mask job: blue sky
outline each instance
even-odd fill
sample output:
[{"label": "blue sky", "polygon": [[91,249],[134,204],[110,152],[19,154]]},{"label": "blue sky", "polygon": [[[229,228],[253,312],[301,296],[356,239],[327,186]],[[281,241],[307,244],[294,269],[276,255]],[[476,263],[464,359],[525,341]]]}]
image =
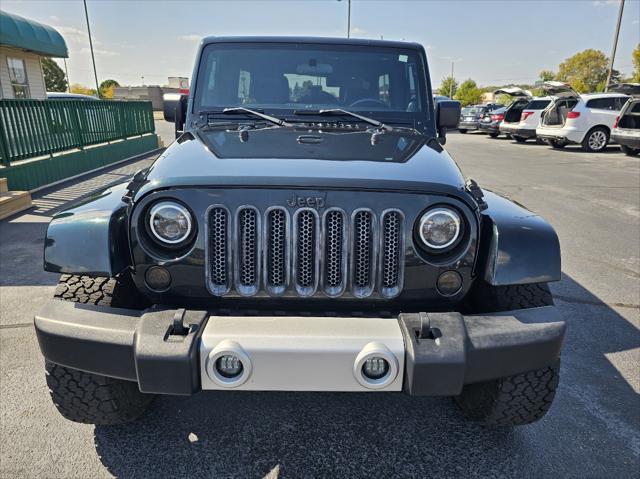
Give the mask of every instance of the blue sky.
[{"label": "blue sky", "polygon": [[[450,69],[451,59],[455,60],[455,75],[457,79],[474,78],[480,85],[534,82],[542,69],[557,70],[558,64],[570,55],[587,48],[601,49],[609,56],[618,10],[618,0],[549,0],[545,1],[413,0],[352,0],[352,37],[381,38],[421,42],[427,49],[433,85],[437,86]],[[126,1],[88,0],[99,81],[111,77],[123,84],[140,84],[144,75],[144,84],[166,84],[168,76],[190,76],[198,39],[205,35],[287,35],[344,36],[346,31],[347,0],[229,1]],[[3,10],[30,18],[56,27],[65,38],[70,50],[68,65],[71,82],[92,85],[93,81],[82,0],[2,0],[0,5]],[[615,68],[627,73],[632,71],[631,52],[640,39],[640,0],[626,0]]]}]

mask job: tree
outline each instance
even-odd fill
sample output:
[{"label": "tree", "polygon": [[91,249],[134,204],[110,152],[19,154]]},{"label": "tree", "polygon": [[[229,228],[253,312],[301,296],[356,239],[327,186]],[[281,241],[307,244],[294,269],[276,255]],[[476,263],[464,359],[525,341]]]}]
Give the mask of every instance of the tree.
[{"label": "tree", "polygon": [[91,89],[80,84],[72,84],[70,88],[70,92],[73,93],[82,94],[92,96],[96,96],[96,91],[95,89]]},{"label": "tree", "polygon": [[632,54],[632,61],[634,65],[634,73],[632,79],[635,82],[640,82],[640,43],[638,43]]},{"label": "tree", "polygon": [[467,79],[460,85],[454,98],[461,102],[462,106],[473,105],[481,102],[482,96],[482,90],[478,88],[476,82],[471,79]]},{"label": "tree", "polygon": [[458,83],[453,76],[447,76],[442,80],[440,88],[438,90],[439,95],[448,96],[453,97],[456,93],[458,89]]},{"label": "tree", "polygon": [[116,87],[120,87],[120,84],[116,80],[112,79],[107,79],[100,83],[99,89],[101,98],[109,99],[113,99],[113,89]]},{"label": "tree", "polygon": [[544,70],[540,72],[539,77],[542,82],[550,81],[554,79],[556,75],[553,71],[549,70]]},{"label": "tree", "polygon": [[43,75],[45,83],[46,91],[51,92],[65,92],[67,89],[67,82],[64,71],[60,67],[55,61],[47,57],[43,57],[41,60]]},{"label": "tree", "polygon": [[[587,49],[570,57],[560,64],[556,79],[567,82],[576,90],[582,93],[598,91],[602,91],[607,78],[609,61],[606,55],[599,50]],[[615,72],[619,79],[619,72]]]}]

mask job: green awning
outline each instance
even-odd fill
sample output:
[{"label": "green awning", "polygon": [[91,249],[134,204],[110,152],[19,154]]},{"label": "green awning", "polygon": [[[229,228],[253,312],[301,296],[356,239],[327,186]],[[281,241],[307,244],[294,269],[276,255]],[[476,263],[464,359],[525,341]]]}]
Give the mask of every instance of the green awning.
[{"label": "green awning", "polygon": [[15,47],[34,52],[43,56],[68,58],[68,52],[66,44],[63,38],[56,30],[49,26],[12,14],[0,10],[0,45]]}]

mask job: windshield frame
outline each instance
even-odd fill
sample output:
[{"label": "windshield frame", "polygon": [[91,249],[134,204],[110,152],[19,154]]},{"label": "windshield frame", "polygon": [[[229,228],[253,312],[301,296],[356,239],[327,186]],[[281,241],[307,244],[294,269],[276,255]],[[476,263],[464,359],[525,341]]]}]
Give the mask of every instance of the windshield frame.
[{"label": "windshield frame", "polygon": [[[425,54],[423,49],[411,45],[393,46],[372,44],[370,45],[347,42],[342,43],[332,42],[323,43],[311,42],[268,41],[262,42],[256,39],[249,41],[228,41],[203,43],[200,48],[193,76],[196,80],[190,92],[188,114],[196,116],[234,105],[220,105],[199,107],[200,92],[198,86],[206,83],[205,75],[206,67],[205,63],[208,58],[209,51],[218,48],[279,48],[286,47],[294,49],[299,48],[338,50],[343,49],[350,51],[359,49],[384,51],[388,53],[409,54],[415,55],[417,63],[417,77],[420,94],[420,105],[421,111],[413,112],[358,109],[353,111],[358,114],[370,117],[384,123],[417,124],[424,124],[434,120],[433,104]],[[304,108],[276,108],[258,106],[254,108],[266,114],[291,121],[298,122],[308,121],[313,115],[298,116],[293,113]]]}]

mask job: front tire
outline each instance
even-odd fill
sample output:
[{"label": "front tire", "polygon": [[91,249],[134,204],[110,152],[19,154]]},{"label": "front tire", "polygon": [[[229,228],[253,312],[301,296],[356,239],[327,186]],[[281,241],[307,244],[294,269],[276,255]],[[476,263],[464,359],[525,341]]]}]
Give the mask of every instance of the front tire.
[{"label": "front tire", "polygon": [[640,149],[635,149],[624,145],[620,145],[621,151],[626,154],[624,155],[631,156],[636,156],[640,153]]},{"label": "front tire", "polygon": [[551,146],[554,149],[563,149],[567,144],[566,142],[559,140],[547,140],[547,144]]},{"label": "front tire", "polygon": [[594,127],[589,131],[585,137],[582,142],[582,147],[583,151],[593,153],[601,152],[605,149],[609,141],[609,132],[606,128],[602,127]]},{"label": "front tire", "polygon": [[525,143],[527,139],[523,137],[519,136],[513,136],[513,139],[518,143]]},{"label": "front tire", "polygon": [[552,405],[559,382],[560,358],[555,363],[540,369],[491,381],[475,384],[465,385],[461,394],[454,399],[469,419],[491,426],[518,426],[532,423],[542,418],[548,411]]},{"label": "front tire", "polygon": [[[136,382],[102,376],[69,368],[46,361],[45,366],[47,384],[54,404],[62,416],[72,421],[100,425],[113,425],[131,422],[143,414],[155,396],[141,393]],[[129,277],[111,278],[70,275],[61,275],[54,297],[62,300],[87,304],[139,309],[144,305]]]},{"label": "front tire", "polygon": [[466,134],[468,130],[466,129],[459,129],[459,133],[464,134]]},{"label": "front tire", "polygon": [[491,138],[497,138],[499,135],[500,134],[496,132],[493,132],[489,133],[489,135]]}]

